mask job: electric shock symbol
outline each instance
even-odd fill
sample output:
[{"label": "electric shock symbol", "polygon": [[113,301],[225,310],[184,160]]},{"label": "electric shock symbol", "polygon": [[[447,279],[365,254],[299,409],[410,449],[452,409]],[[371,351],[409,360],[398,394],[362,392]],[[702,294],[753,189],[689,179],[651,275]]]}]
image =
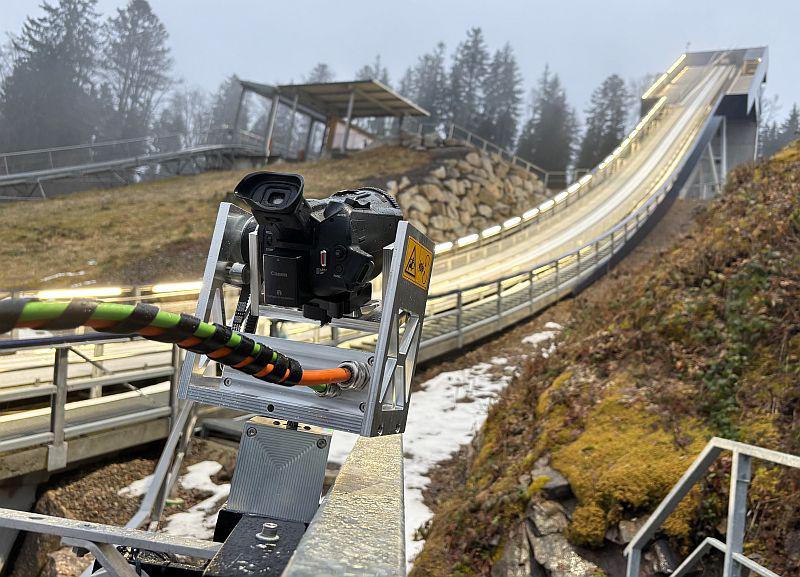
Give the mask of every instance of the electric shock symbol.
[{"label": "electric shock symbol", "polygon": [[433,255],[431,251],[426,248],[412,237],[409,237],[404,260],[403,277],[424,290],[427,290],[429,285]]}]

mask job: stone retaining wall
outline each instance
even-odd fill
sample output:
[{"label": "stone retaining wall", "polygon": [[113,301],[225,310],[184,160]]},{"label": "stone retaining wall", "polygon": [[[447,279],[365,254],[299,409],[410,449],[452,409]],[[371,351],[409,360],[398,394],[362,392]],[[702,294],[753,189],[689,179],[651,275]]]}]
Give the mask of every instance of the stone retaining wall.
[{"label": "stone retaining wall", "polygon": [[387,190],[396,197],[408,220],[436,242],[452,240],[470,233],[478,232],[520,214],[544,200],[544,188],[536,175],[503,160],[499,155],[478,150],[453,140],[440,138],[435,135],[427,135],[423,138],[417,137],[404,140],[403,145],[420,150],[438,149],[440,153],[434,162],[435,167],[426,173],[406,176],[385,183]]}]

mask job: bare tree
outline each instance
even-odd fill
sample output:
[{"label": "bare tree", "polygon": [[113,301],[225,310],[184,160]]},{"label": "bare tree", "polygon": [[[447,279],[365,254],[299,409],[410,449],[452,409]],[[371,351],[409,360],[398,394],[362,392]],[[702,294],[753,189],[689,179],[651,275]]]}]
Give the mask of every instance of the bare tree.
[{"label": "bare tree", "polygon": [[170,94],[168,101],[161,111],[159,118],[154,127],[157,134],[161,136],[167,136],[177,134],[183,136],[183,146],[193,146],[203,142],[210,125],[210,113],[209,98],[206,92],[199,88],[188,88],[176,90]]}]

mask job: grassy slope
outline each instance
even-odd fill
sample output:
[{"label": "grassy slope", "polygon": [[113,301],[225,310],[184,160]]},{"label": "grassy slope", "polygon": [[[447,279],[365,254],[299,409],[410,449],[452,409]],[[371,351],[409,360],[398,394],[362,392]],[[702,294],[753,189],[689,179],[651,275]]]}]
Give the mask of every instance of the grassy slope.
[{"label": "grassy slope", "polygon": [[[537,498],[538,479],[521,487],[520,478],[542,454],[551,453],[554,465],[568,477],[580,501],[567,534],[576,544],[598,545],[607,527],[622,517],[651,511],[682,473],[710,436],[719,435],[800,455],[800,193],[800,142],[768,162],[736,171],[722,197],[700,215],[694,233],[670,251],[653,257],[652,266],[643,266],[605,300],[580,299],[557,354],[530,362],[492,409],[464,479],[452,486],[448,499],[437,498],[436,514],[412,575],[489,575],[492,562],[501,551],[503,535],[520,519],[529,500]],[[757,505],[747,538],[747,550],[780,574],[796,574],[800,563],[783,552],[787,534],[800,530],[800,476],[794,471],[757,465],[750,493]],[[683,552],[706,535],[715,535],[725,513],[729,463],[723,461],[700,489],[688,496],[665,530]]]},{"label": "grassy slope", "polygon": [[[0,209],[0,288],[35,288],[43,285],[41,278],[58,272],[86,270],[87,275],[77,279],[111,283],[144,282],[188,278],[200,278],[219,202],[227,199],[239,179],[249,171],[211,172],[195,176],[177,177],[130,186],[81,192],[43,202],[4,203]],[[345,159],[277,165],[270,169],[304,174],[307,193],[308,197],[324,197],[338,190],[365,184],[385,186],[387,179],[429,165],[431,155],[398,147],[387,147],[356,153]],[[72,279],[59,279],[44,286],[68,286]]]}]

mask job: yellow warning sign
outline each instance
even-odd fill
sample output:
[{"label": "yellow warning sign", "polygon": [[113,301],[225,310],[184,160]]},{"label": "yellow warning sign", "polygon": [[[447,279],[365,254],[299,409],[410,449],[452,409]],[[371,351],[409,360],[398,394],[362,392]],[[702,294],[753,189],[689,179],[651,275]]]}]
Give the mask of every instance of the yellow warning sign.
[{"label": "yellow warning sign", "polygon": [[409,237],[406,249],[402,275],[404,278],[422,289],[427,290],[430,281],[433,258],[433,253],[412,237]]}]

